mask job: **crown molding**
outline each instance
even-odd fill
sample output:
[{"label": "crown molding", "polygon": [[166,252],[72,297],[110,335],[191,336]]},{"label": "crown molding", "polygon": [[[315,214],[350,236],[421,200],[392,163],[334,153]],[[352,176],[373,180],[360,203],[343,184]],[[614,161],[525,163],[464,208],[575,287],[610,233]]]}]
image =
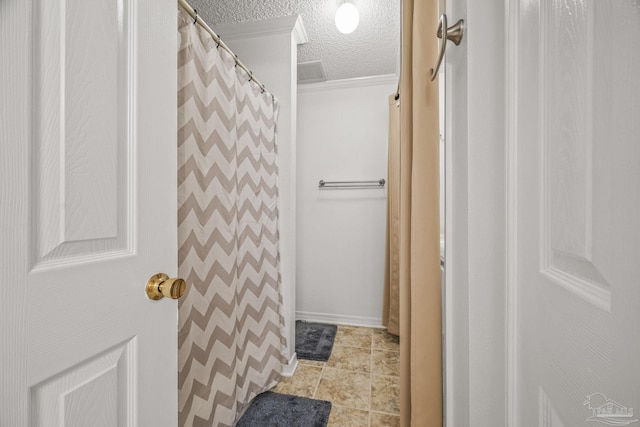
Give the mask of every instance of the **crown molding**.
[{"label": "crown molding", "polygon": [[292,34],[294,41],[298,44],[303,44],[308,42],[308,37],[301,15],[292,15],[268,19],[228,24],[220,24],[213,26],[214,31],[225,41],[281,34]]},{"label": "crown molding", "polygon": [[302,93],[335,89],[340,89],[378,85],[387,84],[397,85],[398,81],[398,76],[394,74],[389,74],[387,75],[371,76],[354,78],[337,80],[332,80],[315,83],[300,84],[296,87],[298,88],[298,93]]}]

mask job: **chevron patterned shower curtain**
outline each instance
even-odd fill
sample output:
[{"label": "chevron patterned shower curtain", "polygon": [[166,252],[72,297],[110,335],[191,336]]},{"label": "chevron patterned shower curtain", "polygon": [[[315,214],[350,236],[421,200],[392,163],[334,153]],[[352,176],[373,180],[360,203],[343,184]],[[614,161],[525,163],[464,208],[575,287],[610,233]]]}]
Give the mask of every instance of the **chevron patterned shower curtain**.
[{"label": "chevron patterned shower curtain", "polygon": [[187,293],[179,302],[179,379],[179,426],[232,426],[253,397],[276,384],[284,360],[280,288],[278,268],[277,179],[275,132],[277,109],[271,95],[261,92],[235,63],[234,58],[216,45],[211,36],[181,9],[179,13],[178,90],[178,205],[179,273],[188,283]]}]

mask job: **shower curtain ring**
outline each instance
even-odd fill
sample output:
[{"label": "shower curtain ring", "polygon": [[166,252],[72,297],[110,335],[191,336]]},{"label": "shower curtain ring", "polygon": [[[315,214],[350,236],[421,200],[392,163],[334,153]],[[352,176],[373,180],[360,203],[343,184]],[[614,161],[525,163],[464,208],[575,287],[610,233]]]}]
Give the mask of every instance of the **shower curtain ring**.
[{"label": "shower curtain ring", "polygon": [[196,9],[194,9],[194,13],[195,13],[193,24],[195,25],[197,21],[198,15],[198,13]]}]

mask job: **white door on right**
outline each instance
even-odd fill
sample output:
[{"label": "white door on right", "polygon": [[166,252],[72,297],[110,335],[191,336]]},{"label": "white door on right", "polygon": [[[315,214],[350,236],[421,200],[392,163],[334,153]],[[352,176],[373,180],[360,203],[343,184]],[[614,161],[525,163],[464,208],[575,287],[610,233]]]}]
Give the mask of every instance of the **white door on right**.
[{"label": "white door on right", "polygon": [[577,426],[640,425],[640,225],[640,0],[515,0],[510,2],[510,99],[510,190],[512,208],[509,224],[511,285],[509,294],[511,315],[509,376],[511,424],[515,426],[573,427]]}]

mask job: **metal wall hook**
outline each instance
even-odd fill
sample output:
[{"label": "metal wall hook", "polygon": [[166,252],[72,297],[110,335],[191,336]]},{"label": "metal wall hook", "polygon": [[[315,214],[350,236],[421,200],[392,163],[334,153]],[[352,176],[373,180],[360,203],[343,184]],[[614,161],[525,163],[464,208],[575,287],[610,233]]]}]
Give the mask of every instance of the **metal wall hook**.
[{"label": "metal wall hook", "polygon": [[[463,38],[464,34],[464,19],[459,19],[452,27],[448,27],[447,17],[446,14],[442,14],[440,18],[439,25],[437,31],[437,37],[441,39],[437,63],[435,68],[430,68],[430,77],[431,81],[435,80],[442,62],[446,50],[447,40],[451,40],[455,45],[459,45]],[[443,35],[443,28],[446,28],[446,39]]]}]

